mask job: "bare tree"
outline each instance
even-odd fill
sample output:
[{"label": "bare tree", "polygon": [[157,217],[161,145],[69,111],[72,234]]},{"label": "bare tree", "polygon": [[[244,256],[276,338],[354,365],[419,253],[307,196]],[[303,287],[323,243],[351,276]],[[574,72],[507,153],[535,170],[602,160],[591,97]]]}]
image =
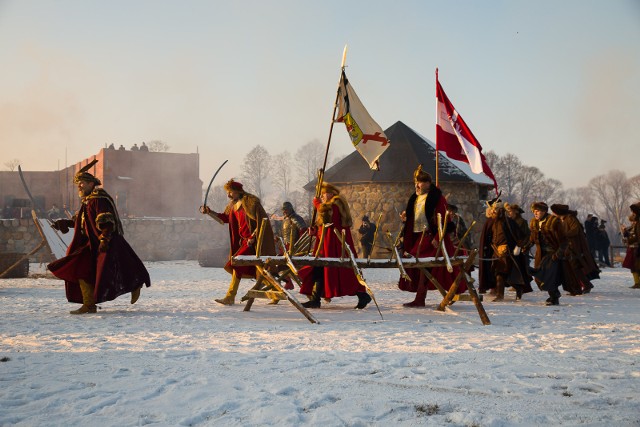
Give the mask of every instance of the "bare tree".
[{"label": "bare tree", "polygon": [[149,149],[150,152],[167,152],[170,148],[170,146],[166,143],[162,141],[158,140],[153,140],[155,141],[150,141],[147,145]]},{"label": "bare tree", "polygon": [[267,150],[260,145],[257,145],[245,156],[242,171],[242,177],[246,190],[254,194],[263,201],[266,194],[266,189],[267,181],[269,177],[269,173],[272,168],[271,157]]},{"label": "bare tree", "polygon": [[318,171],[322,166],[324,159],[326,147],[318,140],[314,139],[299,148],[296,153],[296,167],[302,186],[315,179],[316,179]]},{"label": "bare tree", "polygon": [[284,200],[288,200],[291,190],[291,186],[293,178],[292,171],[292,159],[291,154],[287,151],[285,151],[273,157],[273,183],[282,193],[281,195]]},{"label": "bare tree", "polygon": [[498,164],[498,168],[501,186],[503,190],[502,199],[508,202],[513,203],[516,199],[517,188],[519,183],[518,177],[523,165],[521,161],[514,154],[508,153],[499,159]]},{"label": "bare tree", "polygon": [[4,163],[8,170],[13,171],[15,170],[20,163],[20,160],[18,159],[13,159]]},{"label": "bare tree", "polygon": [[519,180],[520,200],[519,202],[521,206],[529,206],[531,202],[541,200],[540,195],[535,191],[537,183],[545,177],[538,168],[529,166],[523,166],[520,171]]},{"label": "bare tree", "polygon": [[637,175],[629,179],[630,188],[631,192],[631,196],[633,200],[633,202],[640,201],[640,175]]},{"label": "bare tree", "polygon": [[590,180],[589,186],[593,192],[595,199],[598,201],[605,212],[605,217],[619,228],[623,221],[623,216],[628,210],[629,203],[632,196],[631,190],[631,186],[624,172],[619,170],[613,170],[604,175],[598,176]]},{"label": "bare tree", "polygon": [[566,204],[568,204],[572,210],[578,211],[579,216],[584,220],[587,214],[592,213],[594,204],[593,193],[589,187],[580,187],[578,188],[570,189],[566,190],[564,199]]}]

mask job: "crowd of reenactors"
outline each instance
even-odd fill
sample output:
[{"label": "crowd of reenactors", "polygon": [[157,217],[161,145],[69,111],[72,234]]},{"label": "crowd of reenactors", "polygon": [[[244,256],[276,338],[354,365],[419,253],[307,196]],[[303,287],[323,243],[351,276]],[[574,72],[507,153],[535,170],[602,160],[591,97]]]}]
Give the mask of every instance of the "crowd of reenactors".
[{"label": "crowd of reenactors", "polygon": [[[495,199],[487,202],[486,216],[479,242],[479,292],[494,294],[493,302],[505,300],[505,289],[514,288],[516,302],[532,290],[531,281],[548,294],[547,305],[559,305],[560,286],[571,296],[592,292],[594,279],[598,279],[600,271],[594,259],[594,246],[588,241],[604,224],[591,216],[584,225],[577,219],[577,212],[564,204],[548,205],[540,200],[531,205],[533,217],[529,223],[522,217],[524,210],[517,205]],[[66,256],[47,266],[57,277],[64,279],[68,302],[83,304],[71,314],[97,313],[96,303],[112,300],[123,294],[131,293],[131,303],[137,302],[143,285],[150,286],[149,275],[143,264],[124,238],[121,221],[112,198],[101,186],[101,181],[87,171],[96,161],[79,170],[74,178],[82,206],[71,219],[51,219],[55,229],[63,233],[74,227],[74,237]],[[260,255],[272,256],[288,250],[305,235],[310,236],[310,253],[323,258],[342,257],[346,251],[357,254],[351,230],[354,224],[348,202],[337,186],[322,181],[314,201],[315,221],[308,225],[289,202],[283,202],[279,241],[275,238],[268,216],[258,197],[247,192],[241,183],[231,179],[224,185],[229,201],[222,213],[203,205],[199,211],[228,226],[230,241],[229,258],[225,268],[232,276],[226,296],[215,301],[224,305],[234,305],[241,278],[257,278],[258,270],[253,266],[236,266],[231,262],[235,255],[256,255],[258,243]],[[472,243],[456,206],[447,203],[446,197],[432,181],[432,177],[419,166],[414,173],[414,192],[409,196],[405,210],[400,215],[403,226],[396,241],[403,257],[426,258],[455,253],[456,248],[471,249]],[[306,266],[298,269],[301,281],[300,292],[310,299],[302,305],[308,308],[320,308],[323,300],[345,296],[357,296],[356,309],[364,309],[373,299],[352,267]],[[433,278],[448,291],[462,267],[443,266],[426,269],[410,268],[399,278],[398,289],[416,294],[414,299],[404,307],[424,307],[428,289],[434,289]],[[640,202],[630,206],[629,226],[620,229],[629,249],[622,266],[632,270],[635,288],[640,288]],[[365,216],[359,231],[366,255],[370,255],[374,241],[376,226]],[[466,292],[467,284],[462,281],[456,293]],[[289,280],[284,287],[291,290],[294,286]],[[535,248],[532,266],[530,252]]]}]

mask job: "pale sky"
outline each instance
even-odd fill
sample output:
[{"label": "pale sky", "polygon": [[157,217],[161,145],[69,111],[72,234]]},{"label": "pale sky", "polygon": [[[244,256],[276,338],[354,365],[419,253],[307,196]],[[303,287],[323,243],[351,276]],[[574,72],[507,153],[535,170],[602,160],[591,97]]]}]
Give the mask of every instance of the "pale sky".
[{"label": "pale sky", "polygon": [[[348,43],[347,76],[371,115],[385,129],[400,120],[433,141],[435,132],[435,67],[445,91],[487,152],[514,153],[527,165],[539,167],[547,177],[562,180],[566,188],[586,185],[589,179],[616,167],[631,176],[639,174],[640,144],[640,0],[384,1],[100,1],[92,0],[0,1],[0,170],[8,160],[19,158],[24,170],[54,170],[88,157],[109,143],[130,147],[143,141],[163,140],[176,152],[201,154],[200,177],[206,184],[222,160],[230,159],[218,180],[239,177],[244,155],[259,143],[273,155],[288,149],[293,155],[299,146],[316,139],[326,145],[344,45]],[[353,150],[344,127],[339,123],[334,129],[330,153],[341,156]]]}]

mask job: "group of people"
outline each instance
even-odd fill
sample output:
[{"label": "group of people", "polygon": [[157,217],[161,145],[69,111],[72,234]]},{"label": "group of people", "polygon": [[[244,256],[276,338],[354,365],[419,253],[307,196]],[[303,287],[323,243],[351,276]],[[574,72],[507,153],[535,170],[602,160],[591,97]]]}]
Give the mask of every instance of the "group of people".
[{"label": "group of people", "polygon": [[[523,210],[518,205],[505,203],[497,199],[488,202],[480,243],[479,288],[481,293],[494,292],[494,301],[504,300],[505,287],[514,287],[517,300],[532,289],[531,280],[549,294],[547,305],[559,305],[560,285],[572,295],[587,293],[593,288],[591,281],[599,277],[599,271],[588,245],[585,232],[574,211],[566,205],[535,202],[531,207],[534,217],[529,224],[522,216]],[[138,300],[142,287],[151,285],[149,274],[142,262],[124,238],[122,224],[113,200],[101,186],[100,180],[87,171],[98,160],[94,160],[74,176],[81,202],[80,208],[71,219],[61,218],[53,221],[53,228],[63,233],[74,227],[74,235],[66,256],[49,264],[47,269],[64,281],[68,301],[83,304],[71,314],[97,313],[97,304],[130,293],[132,305]],[[452,254],[456,247],[468,248],[466,227],[455,206],[447,204],[446,198],[432,180],[431,176],[419,166],[414,173],[414,191],[400,217],[403,224],[399,240],[403,257],[428,258],[445,252]],[[234,305],[241,278],[257,278],[256,267],[232,265],[232,257],[239,255],[255,255],[258,236],[262,237],[260,255],[274,255],[278,253],[268,216],[258,197],[245,191],[241,183],[231,179],[223,186],[230,201],[223,212],[216,212],[206,205],[199,210],[229,228],[230,254],[225,268],[232,276],[226,296],[215,301],[224,305]],[[312,252],[322,258],[343,257],[345,250],[357,255],[351,231],[353,220],[348,202],[335,185],[322,181],[318,197],[314,198],[315,220],[309,227],[288,201],[282,205],[281,252],[290,248],[305,232],[315,237]],[[297,270],[302,283],[299,291],[310,299],[302,305],[308,308],[321,308],[323,300],[346,296],[357,296],[356,309],[363,309],[373,300],[351,267],[306,266]],[[398,288],[416,295],[405,307],[424,307],[428,289],[434,289],[432,278],[448,290],[461,267],[446,268],[442,266],[427,269],[411,268],[399,279]],[[640,202],[631,205],[630,226],[620,229],[629,247],[623,266],[632,270],[635,288],[640,288]],[[370,256],[376,227],[365,215],[359,231],[365,256]],[[533,268],[529,267],[529,250],[536,247]],[[457,289],[458,294],[467,291],[464,279]],[[289,281],[285,287],[293,289]]]},{"label": "group of people", "polygon": [[[142,142],[141,146],[138,146],[136,142],[130,149],[130,151],[142,151],[147,152],[149,151],[149,147],[147,146],[145,142]],[[114,144],[112,142],[107,148],[107,149],[114,150],[116,149]],[[126,151],[126,148],[121,144],[118,149],[120,151]]]},{"label": "group of people", "polygon": [[[525,293],[533,291],[530,285],[533,278],[541,290],[548,292],[547,305],[558,305],[561,294],[559,290],[560,286],[572,296],[589,293],[593,287],[591,280],[599,278],[599,270],[588,247],[585,233],[575,211],[563,204],[554,204],[550,207],[544,202],[534,202],[531,207],[534,217],[528,225],[521,215],[524,211],[518,206],[495,200],[488,204],[486,214],[488,218],[483,229],[480,250],[480,292],[495,288],[496,300],[503,300],[505,287],[512,286],[516,292],[516,301]],[[529,269],[529,251],[535,245],[534,267]]]}]

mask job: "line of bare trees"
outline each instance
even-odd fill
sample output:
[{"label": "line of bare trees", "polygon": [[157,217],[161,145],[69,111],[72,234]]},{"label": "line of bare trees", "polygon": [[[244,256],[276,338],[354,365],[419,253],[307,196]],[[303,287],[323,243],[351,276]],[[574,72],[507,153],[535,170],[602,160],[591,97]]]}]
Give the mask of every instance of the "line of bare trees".
[{"label": "line of bare trees", "polygon": [[612,170],[605,174],[594,177],[583,187],[564,189],[562,183],[557,180],[545,177],[543,173],[536,167],[525,165],[516,155],[509,153],[501,156],[489,150],[486,154],[487,161],[495,176],[499,187],[502,191],[501,199],[510,203],[518,203],[526,212],[533,201],[544,201],[550,205],[554,203],[560,203],[569,205],[570,209],[578,211],[578,216],[583,221],[589,213],[594,214],[599,218],[607,221],[609,236],[614,244],[620,244],[619,227],[628,223],[629,205],[640,200],[640,175],[628,178],[625,172],[618,170]]},{"label": "line of bare trees", "polygon": [[[301,146],[293,156],[289,151],[284,151],[271,155],[265,147],[258,145],[251,149],[244,158],[243,163],[236,179],[242,183],[245,190],[259,197],[268,212],[281,214],[281,207],[284,200],[292,203],[299,214],[308,218],[311,216],[311,201],[312,195],[302,189],[304,185],[316,178],[318,169],[322,167],[326,147],[319,140],[315,139]],[[222,184],[212,188],[208,204],[215,210],[222,210],[227,205],[227,197]],[[328,160],[328,167],[336,163],[331,161],[331,153]]]}]

